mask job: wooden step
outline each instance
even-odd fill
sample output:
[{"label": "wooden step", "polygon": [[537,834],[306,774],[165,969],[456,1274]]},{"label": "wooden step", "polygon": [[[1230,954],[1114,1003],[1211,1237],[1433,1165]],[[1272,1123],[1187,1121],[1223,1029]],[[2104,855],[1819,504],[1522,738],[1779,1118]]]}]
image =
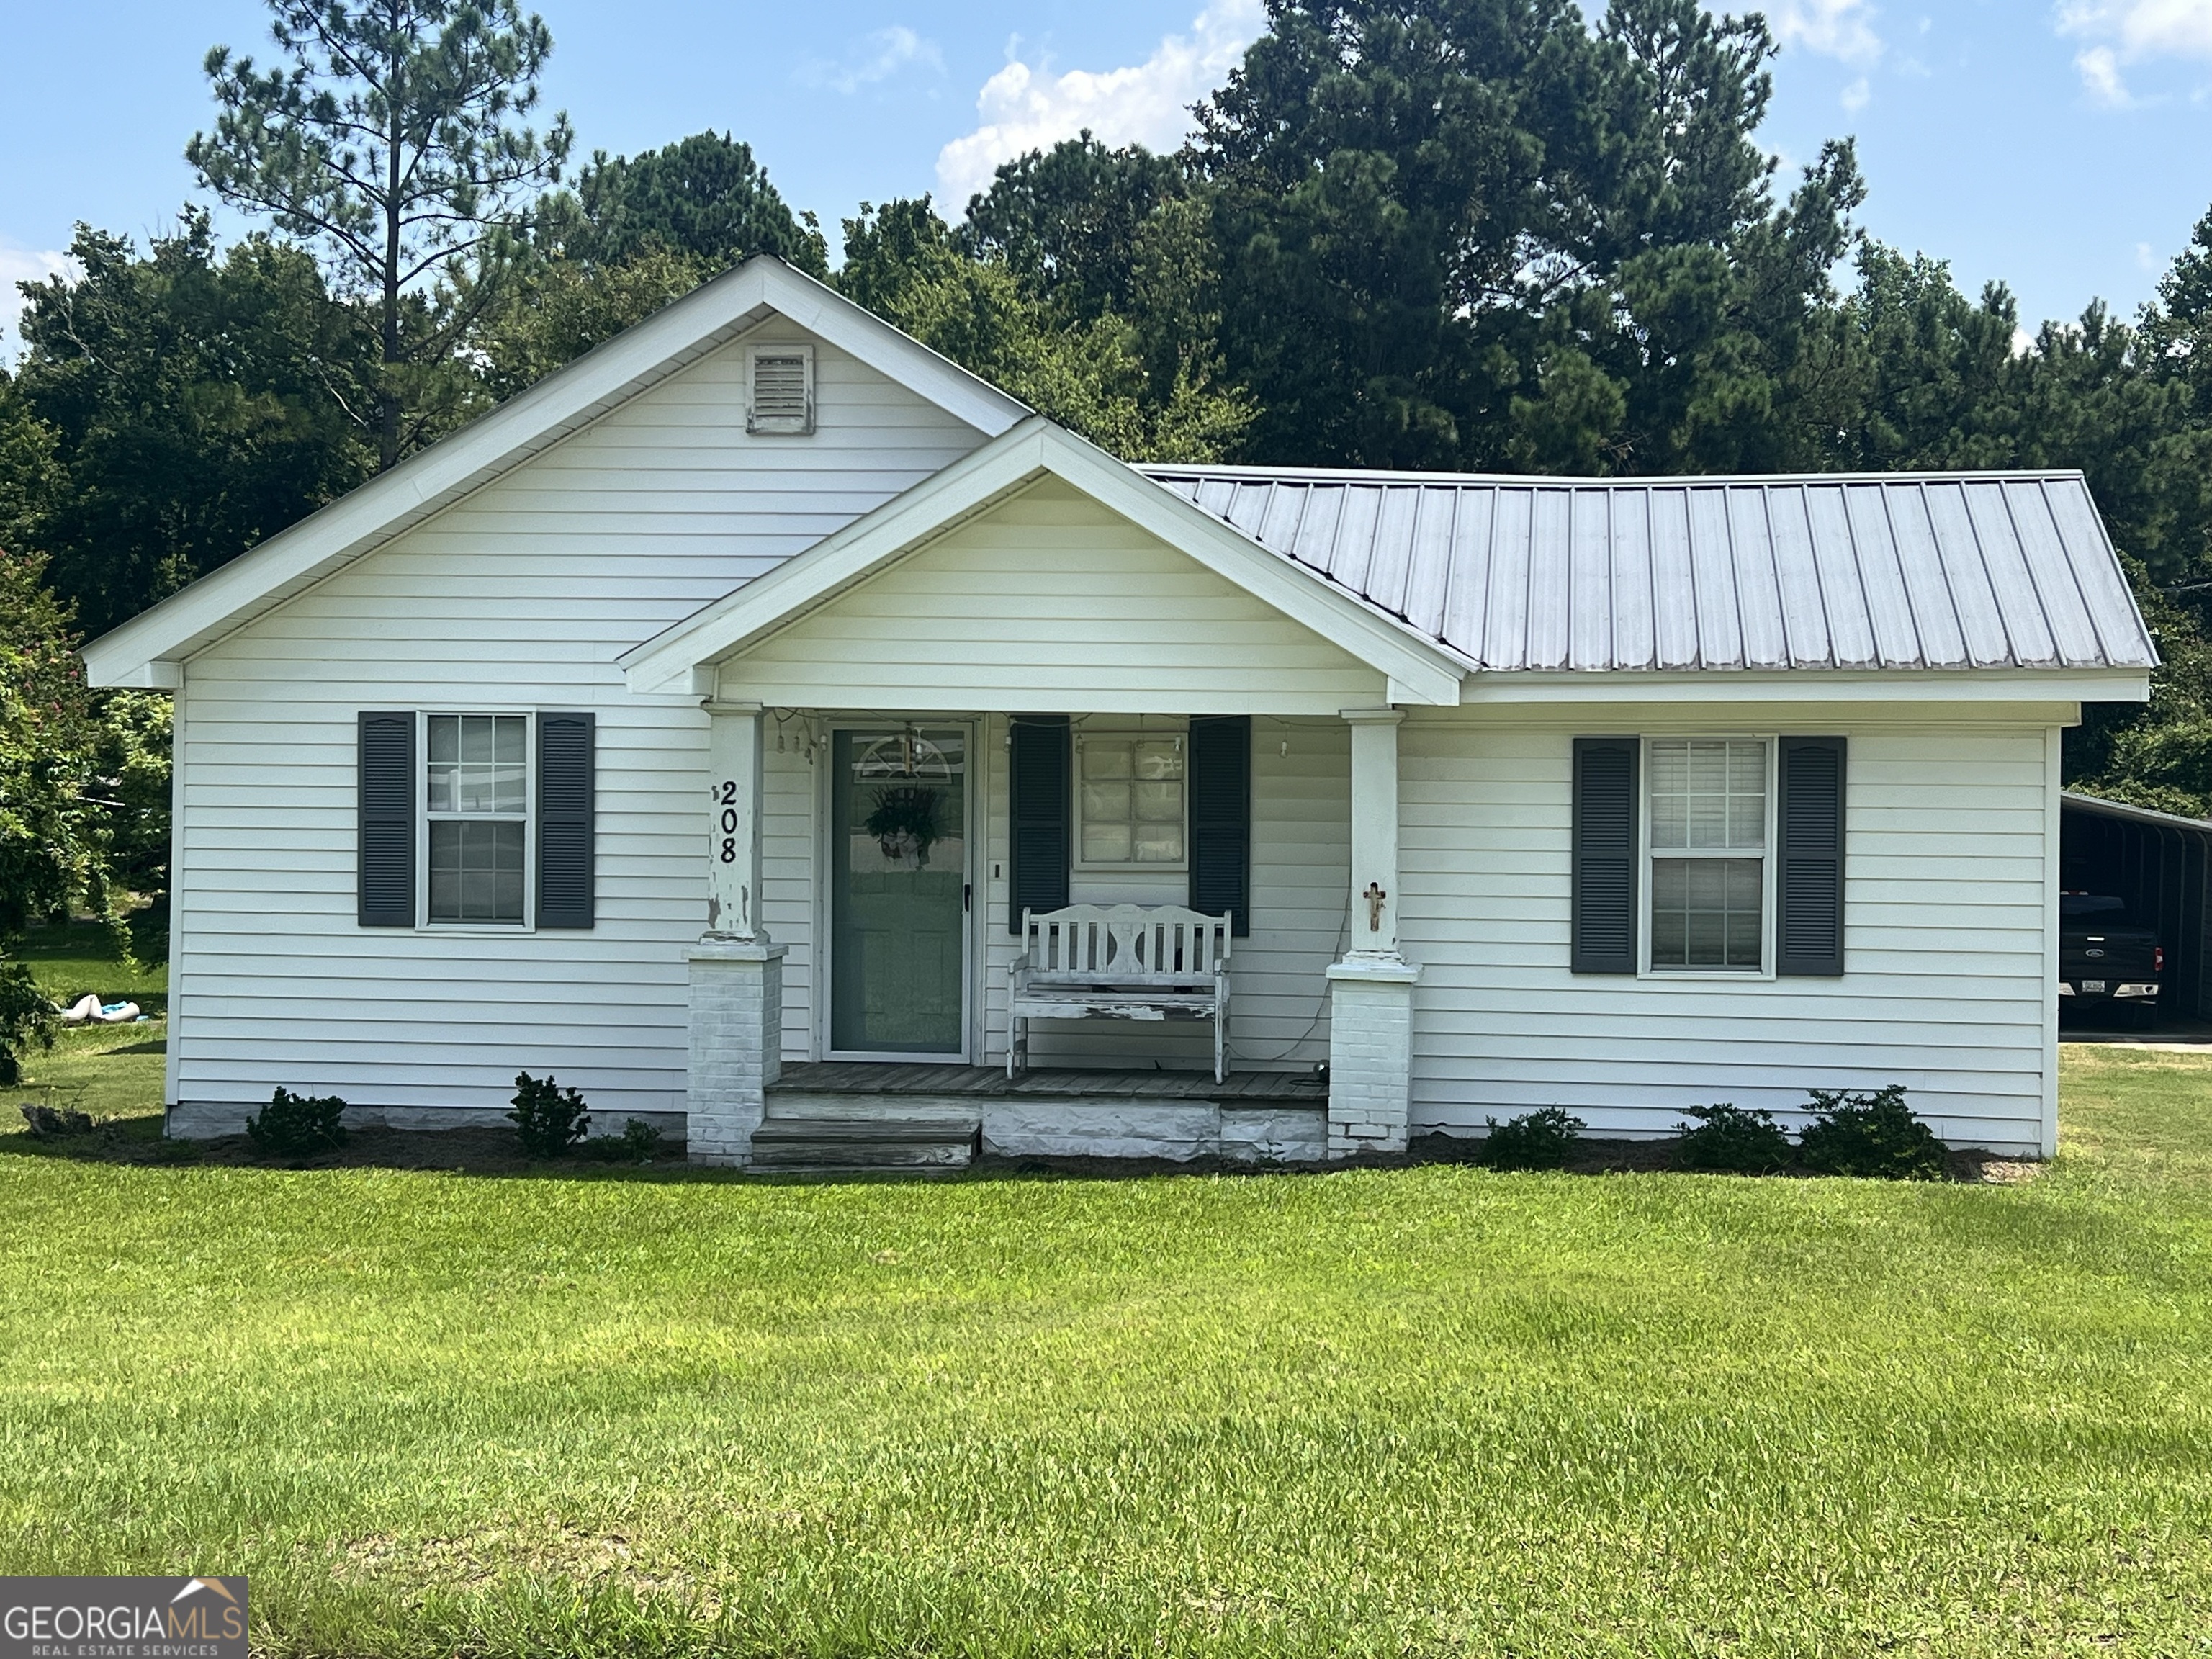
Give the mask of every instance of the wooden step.
[{"label": "wooden step", "polygon": [[975,1123],[884,1119],[778,1116],[765,1120],[754,1132],[752,1161],[756,1168],[789,1170],[840,1170],[966,1167],[975,1154],[979,1127]]}]

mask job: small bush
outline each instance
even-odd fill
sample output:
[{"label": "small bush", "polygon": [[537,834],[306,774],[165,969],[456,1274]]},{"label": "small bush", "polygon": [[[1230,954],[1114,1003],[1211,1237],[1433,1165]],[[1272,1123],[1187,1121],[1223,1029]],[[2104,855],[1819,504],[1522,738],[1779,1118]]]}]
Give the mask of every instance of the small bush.
[{"label": "small bush", "polygon": [[1944,1149],[1930,1128],[1907,1108],[1904,1085],[1894,1084],[1878,1091],[1861,1094],[1816,1090],[1808,1091],[1816,1121],[1801,1134],[1799,1158],[1808,1167],[1824,1174],[1894,1179],[1939,1180],[1945,1173]]},{"label": "small bush", "polygon": [[0,960],[0,1086],[14,1086],[21,1081],[21,1060],[27,1049],[33,1045],[47,1050],[53,1047],[54,1005],[38,987],[27,966],[19,962]]},{"label": "small bush", "polygon": [[593,1137],[585,1141],[580,1149],[585,1156],[605,1162],[650,1164],[660,1155],[662,1132],[641,1119],[631,1118],[619,1135]]},{"label": "small bush", "polygon": [[292,1153],[319,1151],[343,1146],[348,1136],[341,1120],[347,1103],[339,1097],[313,1097],[295,1095],[280,1086],[274,1091],[270,1104],[257,1116],[248,1117],[246,1131],[256,1147],[264,1152]]},{"label": "small bush", "polygon": [[1695,1127],[1687,1123],[1677,1123],[1678,1139],[1670,1158],[1675,1167],[1693,1170],[1761,1174],[1781,1169],[1790,1161],[1791,1147],[1786,1133],[1766,1109],[1740,1109],[1729,1103],[1689,1109],[1686,1115],[1698,1121]]},{"label": "small bush", "polygon": [[576,1143],[585,1139],[590,1122],[582,1095],[577,1089],[561,1090],[552,1074],[538,1080],[522,1072],[517,1075],[514,1109],[506,1115],[516,1124],[524,1151],[532,1158],[549,1158],[562,1157]]},{"label": "small bush", "polygon": [[1488,1133],[1481,1148],[1480,1161],[1497,1170],[1540,1170],[1561,1168],[1573,1156],[1577,1140],[1587,1126],[1583,1121],[1560,1108],[1549,1106],[1524,1115],[1501,1125],[1493,1118],[1487,1119]]}]

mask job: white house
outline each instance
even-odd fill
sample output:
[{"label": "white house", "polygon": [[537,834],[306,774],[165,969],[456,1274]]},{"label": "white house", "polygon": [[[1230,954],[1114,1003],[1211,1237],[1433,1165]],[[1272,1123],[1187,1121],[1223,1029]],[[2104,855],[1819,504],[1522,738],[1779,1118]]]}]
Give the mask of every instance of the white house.
[{"label": "white house", "polygon": [[[1339,1156],[1559,1103],[1606,1134],[1664,1133],[1692,1104],[1800,1108],[1808,1088],[1903,1085],[1948,1140],[2038,1155],[2055,1147],[2059,737],[2086,701],[2142,700],[2155,654],[2094,506],[2076,473],[1596,481],[1121,465],[807,279],[765,258],[733,271],[88,647],[94,680],[177,696],[170,1133],[231,1133],[278,1087],[346,1097],[361,1116],[402,1126],[497,1121],[523,1069],[581,1087],[604,1126],[635,1115],[686,1127],[692,1158],[730,1164],[937,1140],[1024,1151]],[[1206,1021],[1039,1020],[1023,1074],[1006,1076],[1010,985],[1024,915],[1075,904],[1182,907],[1230,917],[1224,1082]]]}]

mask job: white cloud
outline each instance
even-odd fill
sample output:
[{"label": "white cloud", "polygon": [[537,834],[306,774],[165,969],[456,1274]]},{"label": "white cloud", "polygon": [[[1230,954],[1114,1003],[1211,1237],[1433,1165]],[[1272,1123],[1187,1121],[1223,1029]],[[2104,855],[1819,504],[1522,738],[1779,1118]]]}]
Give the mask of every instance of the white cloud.
[{"label": "white cloud", "polygon": [[801,65],[796,75],[803,85],[830,88],[848,96],[866,86],[884,82],[910,65],[923,65],[944,73],[942,55],[937,44],[902,24],[873,31],[858,42],[842,64],[813,59]]},{"label": "white cloud", "polygon": [[2212,58],[2212,0],[2063,0],[2057,11],[2058,32],[2092,42],[2075,59],[2088,92],[2100,102],[2122,106],[2134,101],[2121,72],[2124,66],[2165,57]]},{"label": "white cloud", "polygon": [[2124,57],[2130,61],[2158,55],[2212,57],[2212,0],[2068,0],[2059,7],[2059,27],[2063,33],[2118,39]]},{"label": "white cloud", "polygon": [[1871,87],[1868,76],[1861,76],[1844,88],[1840,95],[1841,105],[1846,112],[1855,113],[1866,106],[1871,100]]},{"label": "white cloud", "polygon": [[1867,0],[1782,0],[1767,13],[1777,39],[1785,48],[1794,47],[1857,64],[1870,64],[1881,57],[1884,45],[1871,24],[1876,10]]},{"label": "white cloud", "polygon": [[15,328],[21,310],[21,297],[16,284],[24,282],[40,282],[59,274],[75,278],[82,274],[75,262],[64,252],[27,250],[0,240],[0,360],[13,360],[21,344]]},{"label": "white cloud", "polygon": [[937,161],[937,173],[943,207],[958,213],[973,195],[988,187],[997,166],[1033,149],[1047,149],[1087,129],[1109,147],[1137,143],[1156,150],[1174,149],[1193,127],[1188,107],[1221,84],[1265,25],[1262,0],[1213,0],[1184,33],[1165,36],[1144,64],[1099,71],[1077,70],[1054,74],[1047,60],[1033,64],[1013,57],[984,84],[976,100],[981,123],[975,131],[944,146]]},{"label": "white cloud", "polygon": [[2111,47],[2100,46],[2081,52],[2075,60],[2087,88],[2097,101],[2113,106],[2124,106],[2133,101],[2119,70],[2116,55]]}]

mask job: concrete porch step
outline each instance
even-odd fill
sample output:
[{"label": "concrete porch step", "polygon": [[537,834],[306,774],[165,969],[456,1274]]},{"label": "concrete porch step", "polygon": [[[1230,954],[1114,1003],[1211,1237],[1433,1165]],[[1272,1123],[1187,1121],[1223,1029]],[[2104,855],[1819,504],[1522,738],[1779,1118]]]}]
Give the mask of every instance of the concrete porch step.
[{"label": "concrete porch step", "polygon": [[980,1126],[972,1119],[963,1121],[780,1115],[764,1120],[754,1132],[752,1161],[756,1168],[792,1170],[838,1170],[966,1167],[974,1156]]}]

